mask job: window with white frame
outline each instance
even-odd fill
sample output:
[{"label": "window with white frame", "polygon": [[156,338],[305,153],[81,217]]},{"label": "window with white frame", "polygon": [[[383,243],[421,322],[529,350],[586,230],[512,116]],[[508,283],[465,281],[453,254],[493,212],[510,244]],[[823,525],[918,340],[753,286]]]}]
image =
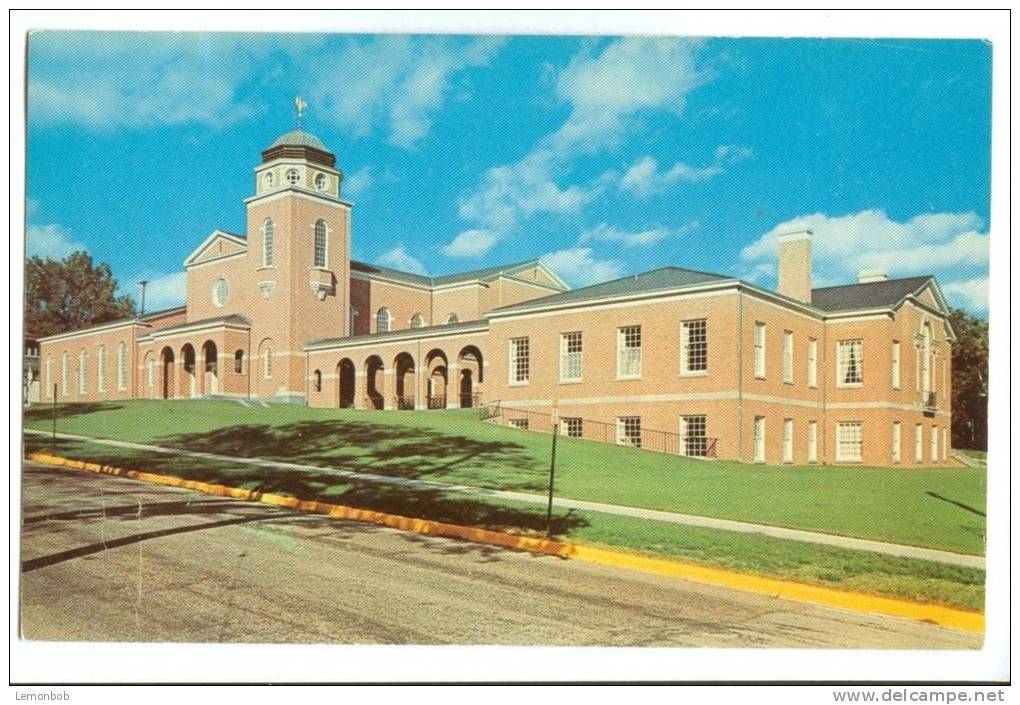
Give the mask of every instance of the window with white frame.
[{"label": "window with white frame", "polygon": [[680,366],[681,374],[702,374],[707,372],[707,319],[702,319],[681,321],[680,338]]},{"label": "window with white frame", "polygon": [[82,349],[79,356],[79,387],[78,391],[80,396],[86,394],[87,374],[87,355],[86,350]]},{"label": "window with white frame", "polygon": [[272,219],[266,218],[262,227],[262,267],[269,267],[273,265],[273,253],[275,228]]},{"label": "window with white frame", "polygon": [[272,377],[273,357],[272,349],[267,347],[264,351],[263,356],[263,375],[265,379],[269,379]]},{"label": "window with white frame", "polygon": [[327,227],[325,221],[320,219],[314,224],[314,267],[325,268],[327,261]]},{"label": "window with white frame", "polygon": [[642,358],[641,326],[627,326],[618,329],[618,356],[617,379],[632,379],[641,377]]},{"label": "window with white frame", "polygon": [[836,460],[842,462],[859,462],[862,458],[862,423],[858,421],[850,421],[848,422],[837,422],[836,427]]},{"label": "window with white frame", "polygon": [[518,418],[509,420],[509,425],[515,428],[524,430],[528,430],[529,426],[529,419],[525,418]]},{"label": "window with white frame", "polygon": [[789,418],[784,419],[783,436],[783,462],[788,463],[793,462],[793,419]]},{"label": "window with white frame", "polygon": [[761,416],[756,416],[754,422],[754,462],[765,462],[766,453],[765,432],[766,430],[765,417]]},{"label": "window with white frame", "polygon": [[914,442],[914,460],[918,463],[923,460],[923,425],[919,423],[915,425]]},{"label": "window with white frame", "polygon": [[299,184],[301,179],[300,172],[296,169],[291,169],[286,172],[285,177],[288,183],[292,186]]},{"label": "window with white frame", "polygon": [[582,380],[582,332],[569,332],[560,335],[560,382],[575,382]]},{"label": "window with white frame", "polygon": [[390,313],[386,307],[383,307],[378,310],[376,317],[376,332],[388,332],[390,329],[391,320]]},{"label": "window with white frame", "polygon": [[583,420],[579,417],[563,417],[561,420],[561,429],[562,434],[570,437],[579,438],[583,436]]},{"label": "window with white frame", "polygon": [[766,325],[762,322],[756,322],[754,332],[754,371],[755,377],[764,379],[766,375],[765,350],[766,336]]},{"label": "window with white frame", "polygon": [[117,390],[124,391],[127,386],[127,351],[125,342],[119,342],[117,352]]},{"label": "window with white frame", "polygon": [[415,313],[410,320],[410,329],[419,328],[423,327],[423,318],[421,314]]},{"label": "window with white frame", "polygon": [[105,345],[100,345],[97,354],[97,390],[100,394],[106,391],[106,362],[107,354]]},{"label": "window with white frame", "polygon": [[681,415],[679,427],[680,435],[678,449],[680,455],[695,457],[705,457],[707,450],[707,417],[703,415]]},{"label": "window with white frame", "polygon": [[617,443],[623,445],[628,445],[636,447],[641,447],[641,416],[617,417]]},{"label": "window with white frame", "polygon": [[941,366],[941,392],[943,400],[948,399],[947,370],[947,359],[943,358]]},{"label": "window with white frame", "polygon": [[45,393],[48,398],[52,393],[53,384],[52,367],[52,355],[47,355],[45,363]]},{"label": "window with white frame", "polygon": [[808,422],[808,452],[807,454],[809,463],[817,462],[818,458],[818,447],[817,443],[818,437],[818,422],[813,420]]},{"label": "window with white frame", "polygon": [[793,384],[794,346],[794,337],[792,331],[788,330],[784,332],[783,380],[785,384]]},{"label": "window with white frame", "polygon": [[863,340],[853,340],[837,341],[837,386],[850,386],[863,384]]},{"label": "window with white frame", "polygon": [[70,364],[69,359],[69,353],[65,351],[62,355],[61,362],[62,362],[61,373],[61,392],[62,396],[68,396],[69,392],[69,368]]},{"label": "window with white frame", "polygon": [[892,342],[891,359],[891,385],[894,390],[899,390],[901,386],[901,347],[899,341],[895,340]]},{"label": "window with white frame", "polygon": [[891,452],[892,462],[897,463],[901,463],[901,437],[902,433],[901,422],[897,421],[892,424]]},{"label": "window with white frame", "polygon": [[156,370],[155,359],[150,358],[147,363],[147,386],[151,389],[155,387],[155,372]]},{"label": "window with white frame", "polygon": [[527,384],[529,380],[530,368],[530,362],[529,337],[519,337],[513,338],[509,341],[509,382],[512,384]]},{"label": "window with white frame", "polygon": [[930,458],[931,462],[938,462],[938,446],[939,430],[937,426],[931,426],[930,445]]},{"label": "window with white frame", "polygon": [[808,344],[807,378],[809,387],[813,388],[817,387],[817,363],[818,343],[817,339],[811,338]]}]

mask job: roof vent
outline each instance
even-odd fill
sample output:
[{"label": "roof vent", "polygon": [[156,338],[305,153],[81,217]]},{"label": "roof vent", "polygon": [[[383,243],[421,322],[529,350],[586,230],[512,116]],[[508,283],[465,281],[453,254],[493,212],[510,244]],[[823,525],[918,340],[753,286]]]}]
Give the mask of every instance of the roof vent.
[{"label": "roof vent", "polygon": [[881,269],[863,269],[859,271],[858,280],[860,284],[884,281],[888,280],[888,276],[885,270]]}]

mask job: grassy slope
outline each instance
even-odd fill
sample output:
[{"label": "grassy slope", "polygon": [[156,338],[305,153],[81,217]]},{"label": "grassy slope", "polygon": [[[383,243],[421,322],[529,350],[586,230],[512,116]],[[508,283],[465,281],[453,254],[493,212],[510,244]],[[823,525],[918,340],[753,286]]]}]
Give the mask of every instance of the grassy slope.
[{"label": "grassy slope", "polygon": [[[555,510],[554,532],[571,540],[619,547],[762,575],[791,579],[806,583],[978,610],[983,610],[984,571],[746,534],[682,526],[594,512]],[[490,499],[483,500],[456,493],[415,491],[340,480],[331,474],[281,470],[264,471],[242,464],[153,454],[80,441],[59,440],[54,451],[63,456],[242,487],[290,493],[295,496],[485,528],[539,533],[545,530],[545,508],[538,505]],[[50,439],[28,436],[25,450],[50,450]],[[86,505],[92,498],[81,498]]]},{"label": "grassy slope", "polygon": [[[557,457],[557,494],[561,496],[744,520],[979,554],[984,551],[985,472],[968,468],[766,467],[719,461],[706,462],[561,437]],[[542,493],[547,473],[550,436],[484,424],[468,412],[397,413],[310,409],[298,406],[245,407],[229,402],[192,401],[166,402],[137,401],[104,405],[80,405],[61,408],[58,431],[100,437],[124,439],[226,454],[296,461],[324,467],[339,466],[363,471]],[[28,427],[49,430],[48,409],[36,408],[25,417]]]}]

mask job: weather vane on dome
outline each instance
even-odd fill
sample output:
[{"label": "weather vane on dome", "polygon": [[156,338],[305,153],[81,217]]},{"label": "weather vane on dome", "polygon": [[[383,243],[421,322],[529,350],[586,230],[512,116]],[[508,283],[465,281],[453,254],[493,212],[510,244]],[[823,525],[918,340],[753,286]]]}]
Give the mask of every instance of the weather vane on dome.
[{"label": "weather vane on dome", "polygon": [[307,107],[306,101],[305,103],[300,96],[294,98],[294,102],[296,113],[296,130],[302,130],[301,120]]}]

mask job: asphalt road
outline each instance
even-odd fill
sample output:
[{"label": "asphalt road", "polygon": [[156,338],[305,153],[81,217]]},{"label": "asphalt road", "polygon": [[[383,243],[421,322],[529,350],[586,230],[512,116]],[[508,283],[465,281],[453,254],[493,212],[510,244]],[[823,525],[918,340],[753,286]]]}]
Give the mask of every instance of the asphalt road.
[{"label": "asphalt road", "polygon": [[870,616],[614,568],[516,552],[282,510],[123,479],[26,463],[23,471],[21,626],[23,637],[32,640],[441,644],[615,645],[773,647],[979,648],[980,636],[900,619]]}]

